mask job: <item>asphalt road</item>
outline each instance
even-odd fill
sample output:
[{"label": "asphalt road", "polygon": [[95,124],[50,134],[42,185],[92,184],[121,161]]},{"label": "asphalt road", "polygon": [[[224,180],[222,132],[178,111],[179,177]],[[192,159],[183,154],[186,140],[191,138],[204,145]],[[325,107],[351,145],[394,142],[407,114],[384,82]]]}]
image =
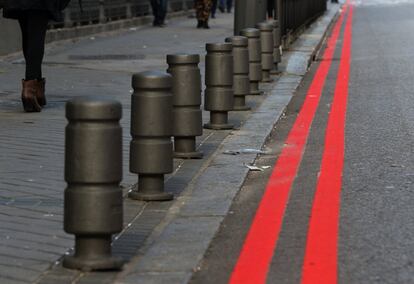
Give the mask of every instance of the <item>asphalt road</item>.
[{"label": "asphalt road", "polygon": [[[279,122],[267,144],[270,153],[257,158],[257,165],[279,165],[263,172],[251,172],[198,271],[192,279],[192,283],[295,283],[414,283],[414,50],[414,4],[409,1],[373,0],[361,0],[353,3],[352,16],[350,10],[346,10],[334,54],[328,58],[315,62],[287,109],[285,118]],[[330,65],[320,98],[293,181],[290,187],[287,202],[282,215],[282,223],[273,246],[265,246],[266,238],[277,230],[272,224],[256,238],[251,238],[259,204],[263,205],[270,184],[274,184],[274,171],[283,171],[284,163],[280,164],[281,153],[291,146],[286,142],[307,96],[315,96],[309,90],[318,71],[328,60]],[[253,248],[253,257],[240,267],[241,252],[250,244]],[[246,272],[244,281],[234,281],[234,274],[239,271]],[[270,260],[260,263],[264,250],[271,250]],[[253,281],[254,277],[261,270],[265,271],[264,281]],[[335,172],[340,182],[337,190],[338,202],[335,201]],[[347,71],[347,52],[350,56],[349,81],[345,75]],[[281,203],[276,191],[276,198],[269,203]],[[270,217],[265,214],[259,216],[262,220]],[[323,178],[327,185],[323,193]],[[345,100],[335,102],[342,95]],[[344,120],[341,125],[341,110]]]}]

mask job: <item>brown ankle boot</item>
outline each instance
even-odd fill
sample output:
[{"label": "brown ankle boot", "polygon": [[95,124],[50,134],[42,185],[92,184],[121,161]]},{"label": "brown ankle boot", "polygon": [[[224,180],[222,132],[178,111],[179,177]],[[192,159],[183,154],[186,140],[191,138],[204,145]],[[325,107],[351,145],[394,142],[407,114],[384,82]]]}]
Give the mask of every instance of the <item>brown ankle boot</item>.
[{"label": "brown ankle boot", "polygon": [[40,84],[40,89],[38,93],[36,94],[37,100],[40,106],[42,106],[42,107],[47,104],[45,94],[45,85],[46,81],[45,78],[40,79],[42,80],[38,80],[39,86]]},{"label": "brown ankle boot", "polygon": [[23,90],[22,88],[22,93],[21,97],[24,109],[27,112],[40,112],[42,108],[41,107],[37,99],[38,93],[40,93],[41,85],[40,81],[34,80],[22,80]]}]

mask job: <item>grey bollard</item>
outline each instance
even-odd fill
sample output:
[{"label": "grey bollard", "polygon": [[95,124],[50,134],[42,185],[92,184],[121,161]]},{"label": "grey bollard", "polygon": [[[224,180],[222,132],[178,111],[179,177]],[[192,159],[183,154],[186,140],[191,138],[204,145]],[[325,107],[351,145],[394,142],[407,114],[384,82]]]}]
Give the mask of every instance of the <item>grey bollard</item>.
[{"label": "grey bollard", "polygon": [[248,28],[243,30],[242,30],[240,34],[248,38],[249,63],[249,68],[250,90],[250,95],[260,95],[263,93],[259,89],[259,83],[262,79],[261,55],[261,51],[260,30],[252,28]]},{"label": "grey bollard", "polygon": [[147,71],[133,75],[132,82],[133,91],[131,106],[131,132],[132,140],[130,146],[130,171],[139,175],[138,188],[128,193],[131,199],[146,201],[165,201],[173,199],[173,195],[169,193],[164,192],[164,175],[173,171],[172,143],[171,139],[172,133],[172,123],[173,119],[172,110],[172,76],[166,73],[155,71]]},{"label": "grey bollard", "polygon": [[68,185],[65,191],[64,206],[64,230],[68,233],[75,235],[75,252],[73,256],[64,256],[63,267],[85,271],[120,269],[124,261],[111,255],[111,235],[122,231],[123,219],[123,205],[122,191],[119,185],[122,178],[122,130],[119,124],[122,114],[121,104],[115,101],[98,98],[89,98],[85,97],[69,101],[66,106],[66,116],[69,122],[66,128],[65,147],[65,179]]},{"label": "grey bollard", "polygon": [[196,141],[195,137],[202,135],[203,131],[202,126],[202,113],[200,108],[201,102],[201,75],[198,66],[200,59],[199,55],[195,54],[176,54],[172,55],[167,55],[167,62],[169,66],[167,72],[171,74],[173,78],[173,85],[172,89],[173,97],[173,125],[174,147],[174,157],[179,158],[190,158],[199,159],[203,157],[202,153],[196,150]]},{"label": "grey bollard", "polygon": [[273,25],[268,22],[257,23],[256,27],[260,30],[261,50],[261,54],[262,76],[262,82],[271,82],[274,80],[270,76],[270,72],[273,68],[274,64],[273,63],[273,53],[274,49],[273,34]]},{"label": "grey bollard", "polygon": [[274,42],[273,57],[273,61],[274,65],[272,70],[271,71],[271,75],[275,75],[279,73],[278,69],[278,65],[281,61],[281,52],[280,48],[281,44],[281,32],[279,22],[278,20],[269,20],[269,21],[273,26],[273,36]]},{"label": "grey bollard", "polygon": [[208,43],[206,46],[207,53],[206,58],[206,65],[205,80],[206,84],[205,95],[205,102],[204,104],[205,110],[210,111],[210,122],[204,125],[205,128],[218,130],[233,129],[233,125],[228,123],[228,111],[232,110],[234,105],[233,84],[233,67],[232,44],[226,43]]},{"label": "grey bollard", "polygon": [[241,36],[234,36],[225,39],[225,41],[231,43],[233,46],[233,80],[234,102],[233,111],[244,111],[252,109],[246,105],[246,97],[250,92],[249,67],[248,38]]}]

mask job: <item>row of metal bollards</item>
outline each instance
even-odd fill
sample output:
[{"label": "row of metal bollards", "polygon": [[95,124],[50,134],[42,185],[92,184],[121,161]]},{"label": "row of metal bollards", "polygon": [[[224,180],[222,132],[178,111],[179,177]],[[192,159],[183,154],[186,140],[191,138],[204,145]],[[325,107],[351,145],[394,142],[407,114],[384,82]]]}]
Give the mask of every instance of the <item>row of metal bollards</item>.
[{"label": "row of metal bollards", "polygon": [[[119,269],[123,263],[120,259],[113,257],[111,251],[112,234],[118,233],[122,230],[123,218],[123,202],[122,191],[119,185],[122,178],[122,130],[119,123],[122,115],[122,108],[119,102],[110,100],[91,98],[79,98],[66,103],[66,116],[69,122],[66,128],[65,157],[65,179],[68,185],[65,191],[64,216],[64,230],[75,235],[75,255],[64,257],[63,267],[88,271],[97,270]],[[168,72],[148,71],[133,75],[132,82],[133,91],[131,105],[131,116],[130,171],[138,175],[138,186],[128,194],[130,199],[146,201],[165,201],[173,199],[173,195],[164,191],[164,175],[173,172],[173,158],[196,159],[202,158],[203,154],[196,149],[196,137],[202,135],[201,88],[201,76],[199,68],[200,56],[193,54],[176,54],[167,56]],[[207,43],[206,48],[204,109],[210,112],[210,121],[203,127],[216,130],[232,129],[233,125],[228,122],[228,112],[251,110],[246,104],[246,95],[260,95],[259,82],[272,82],[270,74],[276,72],[281,58],[280,49],[280,32],[277,20],[258,24],[257,29],[251,28],[242,30],[240,36],[233,36],[225,39],[225,43]]]}]

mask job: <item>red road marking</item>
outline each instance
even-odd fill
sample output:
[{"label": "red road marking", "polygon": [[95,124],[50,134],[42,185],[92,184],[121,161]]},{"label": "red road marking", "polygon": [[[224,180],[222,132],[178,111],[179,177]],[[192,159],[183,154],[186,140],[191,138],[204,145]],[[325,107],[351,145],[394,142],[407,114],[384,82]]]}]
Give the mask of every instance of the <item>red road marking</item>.
[{"label": "red road marking", "polygon": [[308,233],[308,237],[302,276],[302,284],[312,284],[316,283],[321,284],[332,284],[337,283],[337,245],[339,229],[339,219],[340,197],[342,182],[342,174],[344,158],[346,114],[351,58],[352,22],[353,8],[351,5],[348,16],[345,28],[342,53],[331,111],[328,121],[325,140],[325,147],[323,155],[320,174],[317,185]]},{"label": "red road marking", "polygon": [[229,284],[241,283],[246,284],[256,284],[265,283],[269,267],[278,239],[291,187],[297,172],[303,153],[315,113],[319,103],[325,81],[331,65],[332,59],[339,35],[345,12],[347,9],[347,4],[334,28],[323,56],[323,60],[320,64],[309,89],[303,106],[287,139],[285,145],[275,166],[256,214],[230,279]]}]

